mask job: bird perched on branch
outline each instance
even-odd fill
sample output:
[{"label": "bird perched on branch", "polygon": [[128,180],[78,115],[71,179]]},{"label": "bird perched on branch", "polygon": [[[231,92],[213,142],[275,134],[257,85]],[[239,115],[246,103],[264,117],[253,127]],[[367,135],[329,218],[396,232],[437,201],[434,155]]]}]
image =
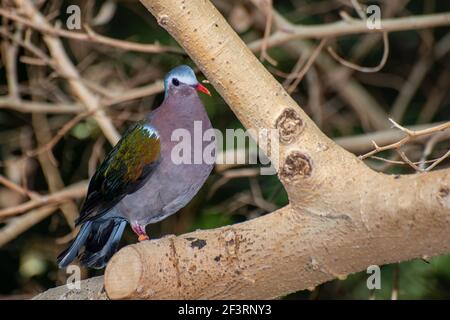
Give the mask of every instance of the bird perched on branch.
[{"label": "bird perched on branch", "polygon": [[[60,268],[68,266],[78,255],[82,265],[94,268],[103,268],[116,250],[127,222],[131,224],[132,229],[141,241],[149,239],[145,231],[145,225],[159,221],[176,212],[190,201],[204,183],[213,168],[213,164],[202,161],[180,162],[173,159],[174,148],[178,143],[171,138],[176,129],[193,134],[200,123],[201,136],[212,126],[196,90],[210,95],[208,89],[198,82],[192,69],[185,65],[174,68],[167,74],[164,81],[165,97],[161,106],[149,114],[146,118],[129,128],[115,147],[111,150],[90,180],[87,196],[76,225],[81,225],[80,231],[69,247],[58,256],[57,260]],[[194,141],[192,146],[183,151],[189,153],[193,159],[195,151],[201,153],[206,144],[203,140],[199,143]]]}]

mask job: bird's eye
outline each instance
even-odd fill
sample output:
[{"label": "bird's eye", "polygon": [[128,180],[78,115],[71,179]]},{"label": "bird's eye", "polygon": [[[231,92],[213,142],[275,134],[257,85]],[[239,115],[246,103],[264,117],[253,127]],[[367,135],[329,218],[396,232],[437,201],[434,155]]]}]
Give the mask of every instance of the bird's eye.
[{"label": "bird's eye", "polygon": [[176,86],[178,86],[180,83],[178,79],[174,78],[172,80],[172,84]]}]

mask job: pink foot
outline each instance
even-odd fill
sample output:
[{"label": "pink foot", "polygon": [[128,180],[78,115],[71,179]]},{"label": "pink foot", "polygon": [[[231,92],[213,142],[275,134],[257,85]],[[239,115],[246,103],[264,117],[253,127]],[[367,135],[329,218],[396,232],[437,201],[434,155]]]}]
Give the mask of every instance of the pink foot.
[{"label": "pink foot", "polygon": [[146,233],[145,228],[146,227],[141,225],[136,222],[135,222],[131,224],[132,229],[138,237],[138,241],[140,242],[142,241],[149,240],[149,238],[147,234]]}]

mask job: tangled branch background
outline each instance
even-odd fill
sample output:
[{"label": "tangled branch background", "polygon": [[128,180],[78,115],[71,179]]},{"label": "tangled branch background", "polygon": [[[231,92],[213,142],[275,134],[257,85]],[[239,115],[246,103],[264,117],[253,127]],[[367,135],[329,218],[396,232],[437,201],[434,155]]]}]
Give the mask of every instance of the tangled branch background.
[{"label": "tangled branch background", "polygon": [[[88,179],[123,131],[162,101],[162,76],[173,66],[183,63],[193,64],[184,52],[142,7],[138,1],[55,1],[5,0],[1,4],[0,144],[0,294],[6,297],[29,297],[49,287],[65,283],[67,275],[56,267],[55,256],[76,233],[73,223],[86,191]],[[448,167],[450,155],[450,58],[450,4],[440,1],[397,0],[375,1],[381,8],[384,31],[368,30],[365,23],[367,3],[352,0],[314,1],[218,1],[212,1],[248,45],[325,133],[345,148],[358,155],[377,171],[392,174],[422,172]],[[217,165],[214,173],[195,200],[179,214],[151,227],[150,234],[157,237],[170,233],[179,234],[192,230],[217,227],[257,217],[287,204],[287,196],[276,176],[260,176],[256,166]],[[313,290],[294,293],[291,298],[450,298],[450,257],[435,258],[429,261],[421,260],[383,267],[382,291],[368,292],[365,282],[367,275],[362,273],[321,285]],[[219,129],[243,127],[216,92],[212,99],[204,100],[213,125]],[[75,4],[81,8],[81,30],[67,30],[66,23],[70,16],[66,8]],[[132,234],[125,234],[123,245],[134,242]],[[93,271],[83,270],[83,277],[94,275]]]}]

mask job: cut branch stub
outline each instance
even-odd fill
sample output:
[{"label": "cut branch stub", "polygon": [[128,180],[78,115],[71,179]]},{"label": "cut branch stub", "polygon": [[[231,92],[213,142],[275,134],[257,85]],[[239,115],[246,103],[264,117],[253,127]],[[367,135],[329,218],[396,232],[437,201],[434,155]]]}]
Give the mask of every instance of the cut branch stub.
[{"label": "cut branch stub", "polygon": [[301,179],[310,177],[312,173],[312,165],[311,160],[308,156],[303,153],[299,151],[292,151],[287,157],[284,163],[280,173],[280,177],[283,181],[288,182],[295,182]]},{"label": "cut branch stub", "polygon": [[279,134],[280,142],[284,144],[288,144],[293,143],[303,130],[305,125],[300,116],[293,108],[286,108],[276,120],[275,127],[279,130]]}]

